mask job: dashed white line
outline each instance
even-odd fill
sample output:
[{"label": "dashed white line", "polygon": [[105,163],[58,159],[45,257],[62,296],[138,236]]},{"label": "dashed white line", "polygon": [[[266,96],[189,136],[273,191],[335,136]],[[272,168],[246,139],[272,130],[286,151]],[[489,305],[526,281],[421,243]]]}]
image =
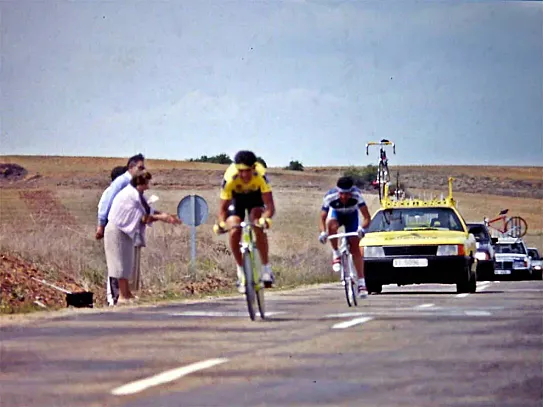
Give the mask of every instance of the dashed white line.
[{"label": "dashed white line", "polygon": [[416,309],[421,309],[434,307],[435,304],[431,303],[424,303],[426,304],[421,304],[414,307]]},{"label": "dashed white line", "polygon": [[343,329],[362,324],[370,321],[374,319],[371,317],[362,317],[360,318],[356,318],[351,320],[338,323],[332,326],[332,329]]},{"label": "dashed white line", "polygon": [[111,393],[114,395],[126,395],[140,392],[148,388],[173,381],[194,372],[204,369],[212,367],[219,364],[225,363],[228,359],[223,358],[219,359],[211,359],[167,371],[151,377],[132,382],[114,389]]}]

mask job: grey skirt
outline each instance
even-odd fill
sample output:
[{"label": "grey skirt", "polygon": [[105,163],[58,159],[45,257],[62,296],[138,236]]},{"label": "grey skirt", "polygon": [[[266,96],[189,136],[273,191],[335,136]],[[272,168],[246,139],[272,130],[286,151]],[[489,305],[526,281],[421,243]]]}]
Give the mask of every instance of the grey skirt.
[{"label": "grey skirt", "polygon": [[120,230],[112,223],[109,221],[105,228],[104,237],[104,243],[108,274],[109,277],[117,278],[130,279],[133,271],[134,253],[134,242],[129,236]]}]

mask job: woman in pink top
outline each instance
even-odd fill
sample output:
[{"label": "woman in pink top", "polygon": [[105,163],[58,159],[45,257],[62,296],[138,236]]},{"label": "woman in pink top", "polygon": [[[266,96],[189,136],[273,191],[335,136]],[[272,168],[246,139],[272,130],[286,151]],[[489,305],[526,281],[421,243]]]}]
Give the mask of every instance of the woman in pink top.
[{"label": "woman in pink top", "polygon": [[133,176],[131,183],[118,193],[113,200],[104,234],[104,243],[108,272],[108,276],[119,279],[119,303],[127,302],[134,297],[130,291],[129,280],[133,271],[134,253],[135,244],[144,245],[146,225],[156,221],[161,221],[172,224],[182,224],[177,216],[157,211],[150,207],[143,194],[149,187],[151,175],[148,171]]}]

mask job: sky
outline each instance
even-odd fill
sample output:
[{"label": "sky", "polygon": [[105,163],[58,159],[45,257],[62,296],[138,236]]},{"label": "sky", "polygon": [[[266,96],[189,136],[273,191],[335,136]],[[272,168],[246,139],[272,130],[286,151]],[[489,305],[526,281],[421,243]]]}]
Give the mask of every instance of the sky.
[{"label": "sky", "polygon": [[148,158],[185,159],[251,149],[271,166],[282,166],[299,159],[305,166],[377,164],[378,150],[365,154],[365,143],[385,138],[396,142],[396,155],[389,154],[389,164],[468,165],[543,165],[543,1],[412,1],[262,0],[134,1],[0,1],[1,54],[0,79],[0,154],[24,154],[127,157],[141,151]]}]

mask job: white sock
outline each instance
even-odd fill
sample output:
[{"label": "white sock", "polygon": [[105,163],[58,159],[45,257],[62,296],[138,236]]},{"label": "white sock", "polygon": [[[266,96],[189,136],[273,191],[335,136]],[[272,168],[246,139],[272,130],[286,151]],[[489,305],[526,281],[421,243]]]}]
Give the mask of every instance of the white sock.
[{"label": "white sock", "polygon": [[237,271],[237,275],[240,276],[244,274],[244,271],[242,266],[237,265],[236,267]]},{"label": "white sock", "polygon": [[358,286],[364,286],[364,287],[366,286],[365,282],[365,278],[359,278],[358,281]]},{"label": "white sock", "polygon": [[339,258],[340,257],[340,253],[339,250],[333,250],[333,255],[335,258]]},{"label": "white sock", "polygon": [[268,262],[267,264],[263,264],[262,267],[263,271],[269,272],[271,268]]}]

